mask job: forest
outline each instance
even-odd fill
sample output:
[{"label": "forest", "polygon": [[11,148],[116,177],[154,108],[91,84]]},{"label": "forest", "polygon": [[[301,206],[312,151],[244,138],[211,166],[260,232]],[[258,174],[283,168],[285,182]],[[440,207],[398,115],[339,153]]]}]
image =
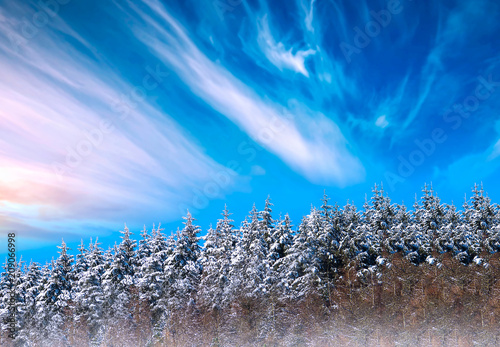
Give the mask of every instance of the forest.
[{"label": "forest", "polygon": [[[270,197],[261,211],[254,206],[238,227],[226,207],[212,228],[202,232],[188,211],[181,228],[168,236],[160,225],[133,233],[125,226],[113,248],[104,250],[97,239],[83,242],[77,250],[70,250],[63,240],[59,248],[59,256],[46,264],[17,260],[14,271],[8,271],[6,261],[0,279],[1,346],[359,346],[444,346],[500,346],[500,205],[491,202],[482,186],[475,185],[459,210],[452,204],[442,203],[432,187],[426,185],[410,209],[401,204],[393,204],[383,189],[375,186],[361,210],[348,201],[343,207],[332,203],[325,193],[320,208],[314,207],[296,224],[287,216],[274,216]],[[15,333],[9,337],[9,313],[15,311]]]}]

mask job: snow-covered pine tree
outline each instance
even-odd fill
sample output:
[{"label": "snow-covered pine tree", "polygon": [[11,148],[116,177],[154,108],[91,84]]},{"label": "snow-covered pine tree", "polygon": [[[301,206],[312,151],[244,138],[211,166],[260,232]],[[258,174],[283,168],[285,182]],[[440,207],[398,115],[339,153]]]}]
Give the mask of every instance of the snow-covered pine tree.
[{"label": "snow-covered pine tree", "polygon": [[187,216],[182,218],[185,220],[183,229],[178,233],[173,251],[167,260],[166,266],[168,270],[167,274],[168,282],[167,291],[168,289],[168,304],[171,309],[181,309],[186,307],[187,305],[194,304],[194,293],[198,286],[200,280],[202,269],[200,262],[200,255],[201,251],[198,234],[200,233],[200,227],[194,224],[195,220],[188,210]]},{"label": "snow-covered pine tree", "polygon": [[214,321],[214,327],[215,341],[219,341],[221,319],[220,312],[227,308],[230,303],[231,295],[229,291],[229,278],[231,266],[231,252],[236,241],[233,230],[234,226],[226,205],[222,214],[223,218],[218,220],[216,228],[210,227],[207,234],[204,238],[205,242],[200,257],[200,261],[203,270],[198,292],[197,296],[200,301],[200,305],[212,312]]},{"label": "snow-covered pine tree", "polygon": [[[379,229],[379,222],[372,223],[372,221],[377,220],[377,217],[367,220],[366,216],[361,223],[359,223],[351,234],[343,242],[341,249],[344,254],[350,261],[354,261],[360,271],[357,275],[363,276],[376,270],[377,259],[381,254],[381,248],[383,237],[380,231],[384,229]],[[369,214],[373,216],[377,214],[374,208],[368,206],[368,212],[365,205],[365,215]]]},{"label": "snow-covered pine tree", "polygon": [[267,283],[269,283],[272,295],[279,296],[283,289],[282,287],[283,283],[283,273],[279,270],[283,267],[283,263],[286,255],[293,243],[293,234],[291,221],[287,213],[283,219],[280,219],[276,228],[271,236],[272,243],[270,246],[269,252],[267,257],[269,265],[269,269]]},{"label": "snow-covered pine tree", "polygon": [[103,251],[99,246],[97,238],[94,244],[90,240],[89,250],[85,253],[87,268],[78,274],[78,279],[77,286],[78,290],[75,294],[76,307],[76,311],[74,316],[76,321],[80,327],[84,327],[84,331],[88,333],[88,337],[92,345],[100,345],[104,334],[105,326],[105,318],[104,309],[106,304],[102,282],[105,269],[105,263]]},{"label": "snow-covered pine tree", "polygon": [[[244,281],[244,292],[247,297],[253,299],[257,299],[263,296],[268,292],[269,288],[266,282],[269,266],[267,259],[268,247],[268,242],[266,239],[267,233],[260,228],[264,225],[259,219],[259,215],[254,207],[251,213],[251,220],[242,231],[242,236],[245,240],[245,243],[248,247],[248,253],[246,253],[246,264]],[[268,207],[268,211],[270,211],[270,207]]]},{"label": "snow-covered pine tree", "polygon": [[440,199],[434,193],[432,186],[428,187],[426,183],[422,189],[423,195],[419,202],[416,197],[411,216],[407,224],[401,231],[400,238],[402,242],[404,255],[413,265],[418,265],[432,258],[432,247],[444,222],[444,218],[446,213],[446,206],[440,203]]},{"label": "snow-covered pine tree", "polygon": [[320,213],[313,207],[310,215],[303,217],[302,221],[294,238],[293,242],[280,266],[279,271],[284,274],[281,287],[285,290],[282,295],[282,300],[288,300],[301,299],[309,295],[313,295],[318,293],[317,287],[321,282],[320,274],[321,262],[318,251],[318,241],[311,229],[311,224],[320,219]]},{"label": "snow-covered pine tree", "polygon": [[[88,268],[88,264],[87,257],[88,251],[85,247],[83,243],[83,239],[81,239],[81,241],[80,245],[77,250],[80,252],[76,255],[75,265],[74,266],[74,271],[76,275],[85,272]],[[92,243],[92,239],[91,237],[90,244],[90,248],[93,244]]]},{"label": "snow-covered pine tree", "polygon": [[271,235],[273,234],[274,228],[274,224],[275,222],[272,217],[272,208],[273,204],[271,202],[270,196],[268,196],[265,201],[265,205],[264,210],[260,212],[261,222],[260,228],[263,235],[264,239],[268,246],[272,243]]},{"label": "snow-covered pine tree", "polygon": [[136,241],[129,238],[132,234],[125,224],[124,230],[119,232],[123,235],[119,236],[122,240],[114,252],[113,260],[109,268],[106,272],[105,277],[106,280],[111,279],[115,283],[125,288],[134,284],[134,276],[136,265],[136,258],[135,253]]},{"label": "snow-covered pine tree", "polygon": [[[138,249],[136,253],[136,259],[137,257],[136,263],[138,267],[139,269],[142,262],[142,260],[150,256],[151,252],[150,245],[150,235],[149,235],[145,225],[144,225],[143,229],[140,234],[141,238],[139,241]],[[140,276],[138,275],[140,274],[136,273],[136,277]]]},{"label": "snow-covered pine tree", "polygon": [[415,221],[420,224],[424,232],[428,233],[430,237],[435,234],[436,230],[442,226],[443,220],[446,212],[445,209],[445,205],[441,204],[439,197],[435,194],[431,183],[430,188],[425,184],[422,191],[424,194],[421,199],[422,203],[421,202],[422,207],[419,211],[415,217]]},{"label": "snow-covered pine tree", "polygon": [[245,281],[246,262],[246,255],[249,250],[250,243],[250,239],[248,231],[249,230],[247,217],[246,216],[237,232],[238,236],[235,239],[236,243],[230,254],[231,260],[231,265],[228,278],[228,286],[226,290],[226,294],[230,302],[237,302],[243,295],[243,289]]},{"label": "snow-covered pine tree", "polygon": [[137,267],[136,263],[137,259],[135,253],[136,241],[130,238],[132,234],[127,226],[125,225],[120,237],[122,240],[119,245],[115,247],[113,260],[102,276],[102,284],[105,301],[104,311],[114,323],[111,329],[114,335],[123,336],[128,333],[131,329],[133,319],[132,314],[131,303],[135,294],[135,272]]},{"label": "snow-covered pine tree", "polygon": [[469,223],[474,232],[480,233],[483,236],[487,237],[488,231],[495,222],[497,215],[498,205],[493,205],[490,199],[485,192],[481,182],[480,190],[476,183],[472,190],[473,194],[467,207],[468,207],[464,212],[464,219],[466,223]]},{"label": "snow-covered pine tree", "polygon": [[226,307],[229,303],[227,292],[231,262],[231,251],[234,244],[233,235],[233,220],[229,218],[230,214],[226,205],[223,214],[223,219],[218,219],[216,229],[210,228],[207,234],[204,238],[205,242],[203,250],[200,259],[203,271],[199,289],[199,296],[202,305],[216,311],[218,311]]},{"label": "snow-covered pine tree", "polygon": [[140,259],[140,271],[138,277],[138,283],[140,290],[140,299],[148,304],[151,314],[151,322],[153,326],[157,326],[167,309],[164,285],[167,275],[164,270],[164,265],[169,254],[167,241],[162,231],[160,224],[157,229],[153,226],[151,237],[147,239],[148,246],[143,248],[148,250],[149,256]]},{"label": "snow-covered pine tree", "polygon": [[317,239],[318,243],[317,251],[321,262],[319,275],[321,279],[321,283],[318,289],[322,293],[328,304],[331,302],[331,290],[338,275],[338,270],[342,263],[342,254],[340,250],[340,245],[343,235],[342,226],[343,228],[342,214],[337,204],[333,207],[328,204],[329,199],[325,191],[323,199],[323,204],[319,214],[310,215],[314,220],[310,221],[311,230]]},{"label": "snow-covered pine tree", "polygon": [[199,292],[200,305],[206,307],[211,310],[219,310],[224,292],[224,285],[225,279],[219,274],[221,258],[224,256],[224,250],[219,229],[214,229],[210,226],[207,233],[208,234],[201,238],[204,240],[204,244],[200,258],[200,263],[203,269],[200,283]]},{"label": "snow-covered pine tree", "polygon": [[166,257],[162,271],[163,273],[161,288],[162,295],[156,304],[158,317],[154,328],[156,332],[155,339],[161,343],[162,336],[161,332],[166,326],[174,340],[175,338],[175,331],[173,328],[175,320],[173,313],[179,314],[178,318],[184,317],[181,313],[188,309],[194,309],[196,306],[195,298],[202,272],[202,267],[200,263],[200,257],[201,249],[198,243],[199,239],[198,234],[201,228],[193,223],[194,219],[188,210],[187,216],[182,218],[185,220],[183,230],[177,230],[177,234],[175,238],[169,238],[170,242],[167,244]]},{"label": "snow-covered pine tree", "polygon": [[348,201],[341,211],[341,224],[339,239],[339,248],[340,258],[342,265],[340,266],[344,266],[350,261],[349,256],[349,242],[350,238],[354,236],[358,226],[362,222],[362,218],[361,214],[357,210],[356,206]]},{"label": "snow-covered pine tree", "polygon": [[43,287],[37,297],[37,309],[36,320],[38,324],[39,339],[45,343],[67,343],[69,322],[64,319],[71,311],[72,290],[74,283],[74,275],[72,265],[73,261],[73,257],[67,253],[69,249],[63,239],[61,246],[57,246],[60,250],[58,259],[52,262],[49,276],[47,282],[43,283]]},{"label": "snow-covered pine tree", "polygon": [[19,328],[19,342],[22,344],[27,344],[35,338],[34,331],[32,330],[36,325],[35,317],[36,313],[36,298],[39,293],[39,288],[42,277],[42,272],[38,263],[34,262],[30,262],[28,268],[23,272],[21,280],[19,284],[19,291],[24,297],[22,310],[24,313],[22,323],[23,326]]},{"label": "snow-covered pine tree", "polygon": [[26,342],[23,336],[20,332],[27,328],[26,321],[26,312],[27,314],[25,287],[22,286],[24,278],[23,267],[24,262],[20,258],[19,261],[15,260],[9,268],[7,260],[3,268],[2,278],[0,284],[0,324],[3,335],[9,335],[10,323],[10,319],[14,318],[14,322],[15,330],[13,334],[15,336],[14,343],[16,345],[21,345]]},{"label": "snow-covered pine tree", "polygon": [[218,220],[217,226],[220,235],[222,239],[222,243],[224,250],[225,257],[224,259],[225,263],[224,265],[228,272],[231,265],[231,254],[235,249],[239,239],[240,235],[240,231],[235,229],[233,222],[235,221],[230,218],[231,212],[230,214],[228,210],[226,204],[224,210],[222,214],[223,218]]},{"label": "snow-covered pine tree", "polygon": [[[383,185],[379,191],[376,183],[372,191],[373,195],[371,199],[371,204],[365,203],[365,223],[370,224],[372,230],[376,233],[380,234],[381,238],[387,235],[387,231],[392,225],[394,218],[395,213],[395,209],[391,202],[390,198],[384,194]],[[368,205],[368,211],[366,209]]]},{"label": "snow-covered pine tree", "polygon": [[9,328],[8,324],[9,314],[8,306],[9,294],[11,286],[11,281],[8,270],[8,261],[6,257],[5,262],[2,266],[2,270],[0,273],[0,343],[5,344],[8,338],[9,332]]},{"label": "snow-covered pine tree", "polygon": [[74,277],[75,283],[73,287],[74,306],[74,310],[73,315],[75,322],[77,322],[82,326],[78,328],[84,330],[86,329],[84,327],[85,323],[80,324],[83,313],[87,308],[82,301],[82,279],[87,271],[89,267],[88,256],[89,251],[93,246],[92,237],[89,243],[89,250],[85,246],[82,239],[77,249],[79,253],[75,256],[74,273]]}]

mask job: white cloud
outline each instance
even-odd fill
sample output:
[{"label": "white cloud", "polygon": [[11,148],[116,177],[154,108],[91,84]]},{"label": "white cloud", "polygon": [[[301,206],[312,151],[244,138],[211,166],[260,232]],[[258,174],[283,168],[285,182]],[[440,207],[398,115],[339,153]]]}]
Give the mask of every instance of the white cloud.
[{"label": "white cloud", "polygon": [[315,0],[311,0],[309,11],[303,3],[302,5],[305,12],[305,17],[304,19],[307,30],[311,32],[314,32],[314,28],[312,24],[314,16],[314,6]]},{"label": "white cloud", "polygon": [[[253,91],[221,66],[210,61],[192,42],[181,27],[157,1],[145,1],[155,13],[155,17],[161,17],[164,21],[156,21],[143,12],[139,12],[140,18],[150,26],[137,26],[132,28],[135,35],[165,63],[171,65],[192,91],[215,109],[237,125],[257,142],[280,158],[292,168],[315,183],[332,183],[343,185],[361,180],[364,176],[364,169],[360,162],[347,148],[348,144],[337,125],[323,115],[298,108],[293,112],[280,105],[263,100]],[[168,26],[175,32],[167,31]]]},{"label": "white cloud", "polygon": [[388,126],[389,124],[389,123],[386,118],[386,115],[381,115],[383,116],[378,117],[375,123],[377,127],[384,128]]},{"label": "white cloud", "polygon": [[488,157],[488,161],[495,159],[499,156],[500,156],[500,138],[493,146],[491,150],[491,152]]},{"label": "white cloud", "polygon": [[250,175],[253,176],[261,176],[266,174],[266,170],[262,167],[258,165],[253,165],[251,168]]},{"label": "white cloud", "polygon": [[[137,206],[137,211],[152,211],[163,205],[162,217],[178,218],[177,204],[187,198],[190,189],[208,181],[211,174],[225,168],[203,153],[203,149],[195,145],[191,136],[171,118],[159,109],[149,104],[147,97],[130,109],[126,119],[122,119],[123,114],[112,106],[123,95],[129,95],[134,86],[126,82],[102,61],[98,63],[79,52],[48,25],[34,39],[19,47],[19,54],[14,51],[7,37],[20,35],[14,30],[17,18],[11,15],[8,23],[0,22],[0,50],[6,53],[0,56],[0,105],[0,133],[5,135],[0,138],[0,191],[5,192],[0,201],[34,207],[23,209],[17,217],[25,220],[36,220],[37,215],[49,220],[54,215],[62,222],[68,219],[95,220],[114,214],[113,218],[127,218],[119,212],[126,207]],[[115,129],[104,135],[89,148],[86,132],[98,130],[102,120],[109,120]],[[68,166],[67,155],[71,150],[77,151],[79,145],[89,152],[73,168]],[[53,26],[66,27],[60,18],[53,18]]]},{"label": "white cloud", "polygon": [[258,27],[259,31],[257,40],[260,48],[270,62],[280,70],[287,69],[300,73],[309,78],[309,74],[305,66],[305,59],[310,55],[315,54],[315,50],[310,49],[306,50],[299,50],[294,54],[292,53],[293,49],[292,48],[286,49],[284,44],[280,42],[277,43],[271,33],[268,22],[267,15],[266,15],[259,21],[259,25]]}]

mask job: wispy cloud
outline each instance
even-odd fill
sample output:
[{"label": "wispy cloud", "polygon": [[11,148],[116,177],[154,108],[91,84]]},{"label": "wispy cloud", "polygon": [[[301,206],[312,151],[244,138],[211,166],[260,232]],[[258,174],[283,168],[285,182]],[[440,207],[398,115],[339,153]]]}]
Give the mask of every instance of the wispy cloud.
[{"label": "wispy cloud", "polygon": [[383,115],[378,117],[375,123],[375,125],[381,128],[384,128],[388,126],[389,124],[389,123],[386,118],[386,115]]},{"label": "wispy cloud", "polygon": [[[64,36],[72,33],[68,25],[57,17],[36,38],[13,50],[10,38],[24,39],[20,33],[21,18],[1,10],[1,16],[10,20],[0,22],[0,92],[0,173],[0,202],[17,208],[16,218],[28,223],[32,220],[58,220],[58,225],[70,220],[83,222],[103,220],[112,216],[121,222],[124,209],[134,204],[143,214],[157,204],[164,204],[167,216],[178,213],[177,204],[184,199],[189,189],[209,179],[210,175],[226,168],[211,159],[172,118],[148,102],[147,95],[141,102],[135,101],[135,107],[128,105],[127,117],[116,110],[116,103],[125,95],[129,95],[134,87],[120,77],[113,67],[102,61],[97,62],[75,49]],[[104,119],[113,130],[101,135],[100,140],[93,144],[88,135],[97,129]],[[68,163],[71,153],[80,151],[80,160],[72,166]],[[84,42],[79,36],[72,38]]]},{"label": "wispy cloud", "polygon": [[489,161],[495,159],[500,156],[500,138],[492,147],[491,152],[488,156],[487,159]]},{"label": "wispy cloud", "polygon": [[314,17],[314,6],[315,0],[311,0],[309,8],[306,8],[306,7],[303,3],[302,6],[305,13],[304,23],[305,23],[307,30],[308,30],[313,33],[314,33],[313,21]]},{"label": "wispy cloud", "polygon": [[334,183],[343,185],[358,181],[364,177],[364,169],[360,162],[348,149],[346,140],[337,125],[320,113],[292,112],[282,105],[274,102],[264,100],[254,91],[239,80],[222,66],[213,62],[196,46],[182,27],[158,1],[146,1],[149,7],[147,12],[134,8],[135,12],[147,26],[133,27],[132,29],[138,39],[155,52],[158,58],[173,68],[194,93],[219,112],[224,115],[238,126],[257,142],[280,158],[292,168],[314,182],[321,183]]},{"label": "wispy cloud", "polygon": [[315,50],[311,49],[303,50],[298,50],[293,54],[293,48],[285,48],[285,45],[281,42],[276,42],[270,30],[267,15],[263,15],[265,16],[259,20],[259,26],[258,24],[259,31],[257,40],[262,51],[269,61],[280,70],[287,69],[300,73],[309,78],[309,73],[304,64],[307,57],[314,54]]}]

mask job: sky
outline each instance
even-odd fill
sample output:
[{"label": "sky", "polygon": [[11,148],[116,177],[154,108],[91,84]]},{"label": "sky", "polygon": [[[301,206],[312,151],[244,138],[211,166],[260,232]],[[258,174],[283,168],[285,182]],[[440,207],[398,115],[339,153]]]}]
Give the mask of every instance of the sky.
[{"label": "sky", "polygon": [[[205,233],[210,224],[215,225],[226,203],[237,227],[255,204],[260,210],[270,195],[275,219],[288,213],[296,226],[313,205],[319,206],[324,192],[342,207],[348,200],[361,207],[375,184],[381,184],[394,202],[411,206],[425,183],[431,183],[443,202],[461,204],[475,182],[482,182],[493,202],[500,202],[500,2],[492,0],[429,1],[251,0],[144,0],[140,1],[50,0],[0,0],[0,236],[7,241],[7,233],[16,233],[17,254],[43,263],[55,256],[62,239],[76,251],[76,245],[98,237],[106,247],[118,241],[125,222],[137,239],[144,224],[148,230],[160,222],[166,234],[176,231],[189,209]],[[0,258],[7,255],[6,246],[0,250]]]}]

